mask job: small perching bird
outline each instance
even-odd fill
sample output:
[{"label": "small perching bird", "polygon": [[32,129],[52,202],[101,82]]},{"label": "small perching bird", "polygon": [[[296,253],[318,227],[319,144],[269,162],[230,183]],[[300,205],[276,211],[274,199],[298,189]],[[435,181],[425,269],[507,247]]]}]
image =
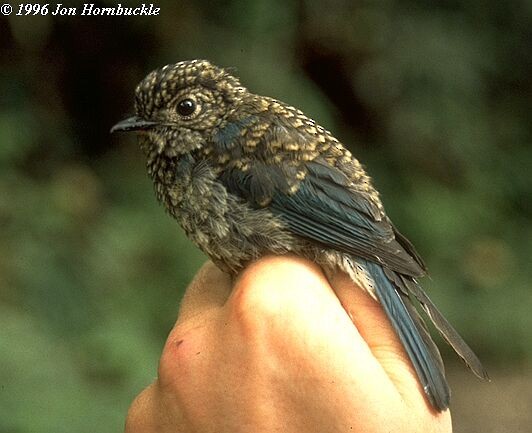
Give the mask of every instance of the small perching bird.
[{"label": "small perching bird", "polygon": [[151,72],[136,88],[136,115],[116,124],[111,131],[138,131],[140,146],[146,155],[148,172],[153,180],[157,198],[180,224],[190,239],[224,271],[235,274],[247,263],[264,255],[294,253],[314,261],[329,275],[339,271],[347,273],[354,283],[380,302],[408,355],[431,405],[440,412],[449,407],[450,394],[441,357],[414,305],[419,304],[445,339],[478,377],[488,379],[487,373],[474,353],[433,304],[416,280],[426,274],[425,264],[412,245],[394,226],[385,213],[378,193],[358,160],[330,133],[298,110],[277,100],[251,93],[229,72],[202,59],[176,63]]}]

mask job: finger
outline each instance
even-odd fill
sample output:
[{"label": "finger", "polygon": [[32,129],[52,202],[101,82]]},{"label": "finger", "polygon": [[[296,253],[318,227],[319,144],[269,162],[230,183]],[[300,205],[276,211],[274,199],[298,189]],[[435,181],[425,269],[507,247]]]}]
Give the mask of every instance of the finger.
[{"label": "finger", "polygon": [[266,346],[264,353],[279,358],[280,371],[284,371],[288,377],[305,377],[299,384],[311,384],[315,393],[318,389],[325,395],[340,393],[346,397],[345,404],[356,406],[359,411],[370,406],[377,411],[384,399],[388,399],[399,407],[401,396],[359,332],[345,312],[338,298],[320,269],[313,263],[298,257],[286,256],[264,258],[248,267],[236,282],[234,291],[227,303],[246,325],[247,335],[262,335],[258,343]]},{"label": "finger", "polygon": [[[380,331],[387,331],[387,319],[379,305],[363,292],[355,287],[349,279],[343,280],[343,273],[333,279],[334,289],[317,265],[300,257],[290,256],[277,257],[270,256],[253,263],[237,279],[231,301],[238,302],[237,298],[247,297],[254,300],[245,304],[251,314],[262,313],[274,314],[279,322],[293,323],[295,317],[301,320],[298,324],[308,326],[314,330],[313,337],[319,336],[333,343],[345,342],[350,346],[361,342],[367,350],[369,345],[358,327],[354,328],[352,322],[345,313],[346,310],[353,317],[357,308],[368,313],[364,315],[366,322],[376,328],[371,334],[372,346],[377,344],[379,337],[375,332]],[[392,342],[396,341],[394,332],[390,328],[390,335],[386,335]],[[370,309],[377,315],[382,316],[379,321],[372,316]],[[397,350],[401,351],[402,346],[397,340]],[[364,332],[371,326],[361,326]],[[376,326],[381,325],[380,330]]]},{"label": "finger", "polygon": [[375,358],[382,367],[399,392],[405,400],[414,401],[428,406],[423,391],[411,362],[404,348],[379,302],[372,298],[367,292],[356,286],[346,274],[338,273],[332,279],[331,283],[340,301]]},{"label": "finger", "polygon": [[188,287],[181,302],[178,317],[179,321],[183,321],[187,320],[191,317],[213,308],[222,306],[227,299],[231,291],[231,277],[219,269],[210,261],[204,264]]}]

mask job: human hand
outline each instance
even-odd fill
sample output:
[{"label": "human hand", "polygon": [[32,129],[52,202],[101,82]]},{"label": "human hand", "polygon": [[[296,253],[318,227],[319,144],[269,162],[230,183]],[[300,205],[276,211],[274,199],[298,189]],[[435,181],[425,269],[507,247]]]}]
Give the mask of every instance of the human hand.
[{"label": "human hand", "polygon": [[339,274],[329,283],[318,266],[300,257],[265,257],[248,266],[235,282],[209,262],[199,272],[185,294],[176,324],[168,338],[159,364],[158,379],[137,397],[130,409],[126,423],[126,433],[185,433],[259,433],[390,432],[452,432],[450,412],[437,413],[428,404],[408,358],[380,305],[352,283],[346,275]]}]

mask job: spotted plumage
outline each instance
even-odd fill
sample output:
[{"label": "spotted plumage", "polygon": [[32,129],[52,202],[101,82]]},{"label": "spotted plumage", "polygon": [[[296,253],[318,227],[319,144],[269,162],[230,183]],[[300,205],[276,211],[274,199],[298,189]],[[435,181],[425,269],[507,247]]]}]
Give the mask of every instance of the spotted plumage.
[{"label": "spotted plumage", "polygon": [[440,332],[478,377],[488,378],[476,356],[436,308],[416,281],[426,273],[425,264],[412,245],[394,226],[386,215],[378,193],[359,161],[328,131],[297,109],[277,100],[251,93],[228,71],[203,60],[192,60],[166,66],[150,73],[136,88],[136,115],[117,124],[112,130],[138,130],[140,146],[146,155],[148,172],[153,180],[157,198],[180,224],[188,236],[223,270],[235,274],[250,261],[267,254],[294,253],[314,260],[330,275],[340,270],[347,273],[354,282],[382,304],[412,363],[429,401],[439,412],[448,408],[450,395],[440,355],[414,305],[419,304]]}]

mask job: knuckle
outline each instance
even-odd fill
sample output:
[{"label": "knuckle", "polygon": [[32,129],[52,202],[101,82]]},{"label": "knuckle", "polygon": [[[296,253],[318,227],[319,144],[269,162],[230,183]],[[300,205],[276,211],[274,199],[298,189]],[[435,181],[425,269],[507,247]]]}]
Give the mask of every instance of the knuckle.
[{"label": "knuckle", "polygon": [[[311,314],[308,307],[310,300],[313,296],[312,289],[317,280],[315,274],[309,273],[306,267],[302,273],[300,268],[301,262],[297,260],[289,260],[285,257],[267,259],[252,265],[244,273],[236,284],[230,300],[230,306],[233,319],[242,326],[242,328],[252,333],[259,332],[263,333],[280,331],[284,333],[308,319]],[[272,272],[272,264],[276,270]]]},{"label": "knuckle", "polygon": [[183,387],[183,382],[186,382],[193,372],[192,359],[200,346],[202,337],[201,328],[195,327],[191,329],[185,329],[180,326],[176,326],[171,332],[165,344],[158,366],[158,378],[157,383],[161,390],[173,393],[178,393]]}]

